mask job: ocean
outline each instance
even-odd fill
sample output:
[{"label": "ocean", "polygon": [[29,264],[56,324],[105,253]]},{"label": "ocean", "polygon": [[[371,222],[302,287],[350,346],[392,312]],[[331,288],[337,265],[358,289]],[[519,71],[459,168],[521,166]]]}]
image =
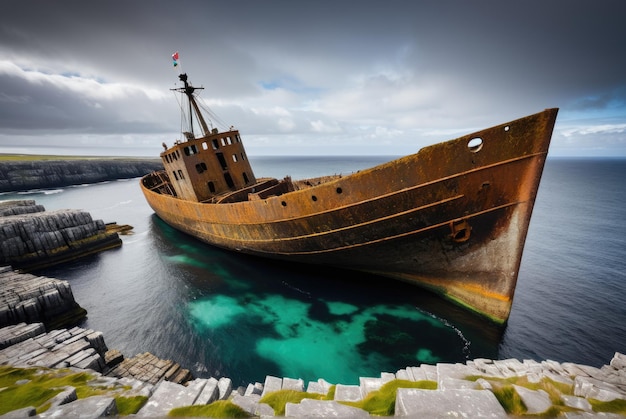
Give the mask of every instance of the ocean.
[{"label": "ocean", "polygon": [[[301,378],[306,382],[323,378],[332,383],[357,384],[359,377],[371,377],[421,363],[462,362],[473,358],[550,360],[581,363],[598,367],[608,363],[616,351],[626,353],[626,159],[580,159],[548,158],[529,230],[510,320],[505,328],[496,327],[418,287],[369,275],[270,261],[223,251],[200,242],[173,229],[161,221],[146,204],[136,179],[40,191],[0,194],[0,200],[33,199],[48,210],[71,208],[88,210],[95,219],[132,225],[135,233],[122,237],[123,247],[35,273],[69,281],[77,302],[89,312],[82,326],[103,332],[108,347],[118,349],[127,357],[146,352],[178,362],[198,377],[231,377],[235,386],[264,381],[266,376]],[[360,170],[392,159],[392,157],[249,157],[257,176],[300,178]]]}]

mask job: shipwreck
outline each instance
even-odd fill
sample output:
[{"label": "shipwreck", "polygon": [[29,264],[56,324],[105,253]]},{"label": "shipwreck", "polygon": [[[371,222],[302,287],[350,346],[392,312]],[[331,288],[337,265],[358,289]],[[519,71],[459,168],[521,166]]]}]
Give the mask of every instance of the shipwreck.
[{"label": "shipwreck", "polygon": [[183,87],[177,89],[188,102],[191,128],[194,115],[201,133],[185,132],[183,138],[160,153],[165,170],[146,175],[139,181],[146,200],[157,215],[168,224],[211,245],[247,254],[308,264],[318,264],[377,274],[383,281],[391,279],[406,281],[429,289],[499,324],[505,324],[510,313],[527,233],[558,110],[551,109],[423,148],[416,153],[356,173],[297,180],[256,177],[245,150],[239,131],[233,128],[222,132],[208,126],[196,101],[196,88],[189,83],[186,74],[180,74]]}]

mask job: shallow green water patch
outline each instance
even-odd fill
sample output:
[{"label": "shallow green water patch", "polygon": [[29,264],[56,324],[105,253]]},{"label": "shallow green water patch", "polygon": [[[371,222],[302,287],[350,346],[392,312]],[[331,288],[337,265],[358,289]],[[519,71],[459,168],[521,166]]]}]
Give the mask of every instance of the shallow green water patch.
[{"label": "shallow green water patch", "polygon": [[[231,353],[234,358],[245,343],[251,345],[255,355],[266,362],[274,362],[280,376],[314,380],[322,378],[334,383],[352,384],[357,382],[359,377],[440,360],[434,353],[456,352],[450,357],[463,358],[458,334],[436,319],[409,305],[397,306],[382,304],[364,307],[340,301],[326,301],[319,299],[296,299],[277,294],[264,294],[257,296],[250,294],[234,295],[216,294],[188,302],[188,313],[194,328],[214,344],[224,348],[224,364],[237,363],[237,359],[229,360]],[[270,370],[264,374],[273,374]]]}]

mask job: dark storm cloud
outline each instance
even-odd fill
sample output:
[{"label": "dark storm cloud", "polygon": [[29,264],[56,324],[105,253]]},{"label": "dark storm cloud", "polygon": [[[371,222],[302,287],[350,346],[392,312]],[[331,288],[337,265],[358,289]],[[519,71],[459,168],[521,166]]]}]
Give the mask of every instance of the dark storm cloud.
[{"label": "dark storm cloud", "polygon": [[7,0],[0,3],[0,147],[8,146],[14,135],[31,135],[38,130],[95,135],[137,134],[138,142],[158,144],[178,129],[179,119],[169,89],[175,86],[177,72],[172,69],[170,54],[180,50],[182,69],[190,74],[192,82],[206,86],[203,97],[218,114],[253,137],[247,147],[261,151],[268,143],[292,153],[310,152],[311,143],[328,146],[331,152],[354,152],[356,145],[365,152],[378,152],[377,144],[388,144],[392,153],[403,153],[421,143],[446,139],[453,133],[495,124],[549,107],[561,107],[553,149],[584,149],[593,131],[596,147],[606,133],[606,146],[626,153],[623,138],[626,125],[626,32],[622,22],[626,6],[623,1],[533,1],[517,2],[481,1],[302,2],[282,1],[108,1],[104,2]]}]

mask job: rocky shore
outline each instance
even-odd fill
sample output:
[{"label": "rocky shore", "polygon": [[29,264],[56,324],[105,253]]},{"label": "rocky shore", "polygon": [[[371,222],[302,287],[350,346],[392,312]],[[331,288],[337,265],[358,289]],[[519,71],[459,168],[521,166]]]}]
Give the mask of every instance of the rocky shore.
[{"label": "rocky shore", "polygon": [[[4,417],[79,417],[84,418],[133,414],[140,417],[199,417],[357,417],[386,416],[421,417],[492,417],[549,416],[578,417],[593,416],[626,417],[626,356],[617,352],[607,365],[599,368],[579,364],[550,361],[473,359],[465,363],[410,366],[394,372],[382,372],[379,377],[359,377],[359,386],[327,382],[323,378],[306,384],[299,378],[267,376],[264,381],[233,389],[232,380],[225,377],[196,378],[174,361],[161,359],[147,352],[127,359],[117,350],[107,348],[102,333],[78,327],[50,329],[40,322],[24,321],[16,316],[4,316],[5,323],[0,330],[0,414]],[[15,298],[7,298],[11,288],[5,286],[0,292],[0,313],[15,313]],[[11,275],[15,285],[32,279],[5,267],[0,270]],[[44,293],[30,297],[36,301],[63,302],[63,298],[43,297]]]},{"label": "rocky shore", "polygon": [[66,160],[54,159],[48,160],[42,158],[34,160],[21,160],[17,161],[7,160],[0,162],[0,192],[25,191],[25,190],[57,188],[66,186],[140,177],[156,170],[162,170],[163,166],[159,159],[102,158],[92,159],[70,159]]},{"label": "rocky shore", "polygon": [[15,272],[9,267],[0,267],[0,328],[21,323],[41,323],[50,329],[78,324],[85,318],[86,312],[75,300],[69,282],[56,279]]},{"label": "rocky shore", "polygon": [[72,260],[105,250],[121,246],[122,242],[116,229],[117,225],[107,225],[101,220],[93,220],[89,213],[81,210],[71,210],[45,211],[44,207],[31,200],[0,201],[0,265],[9,265],[16,269],[31,270]]}]

